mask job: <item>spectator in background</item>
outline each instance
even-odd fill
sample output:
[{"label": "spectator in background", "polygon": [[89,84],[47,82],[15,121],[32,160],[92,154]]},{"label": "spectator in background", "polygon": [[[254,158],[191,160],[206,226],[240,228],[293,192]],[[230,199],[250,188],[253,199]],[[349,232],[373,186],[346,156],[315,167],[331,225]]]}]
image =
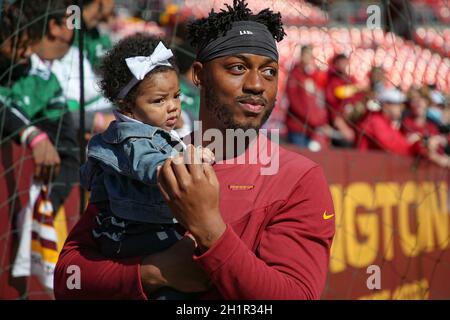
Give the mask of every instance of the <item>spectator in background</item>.
[{"label": "spectator in background", "polygon": [[68,29],[66,23],[67,17],[66,10],[71,0],[51,0],[51,6],[52,10],[48,10],[49,0],[36,0],[24,6],[24,13],[30,26],[30,35],[35,41],[32,46],[33,50],[39,53],[40,59],[36,54],[31,57],[31,67],[28,73],[24,74],[15,84],[13,88],[13,97],[23,112],[39,126],[42,130],[46,132],[52,141],[56,144],[61,163],[60,173],[53,183],[51,190],[50,197],[55,214],[70,193],[74,184],[78,183],[79,153],[77,134],[72,116],[68,109],[61,85],[56,77],[49,68],[54,60],[64,55],[70,46],[74,31]]},{"label": "spectator in background", "polygon": [[370,91],[375,93],[377,95],[382,93],[386,88],[385,81],[386,81],[385,76],[385,72],[382,66],[374,66],[371,70],[369,74],[370,87]]},{"label": "spectator in background", "polygon": [[400,130],[400,122],[404,108],[404,104],[406,99],[404,95],[397,89],[389,89],[382,92],[378,97],[381,107],[381,112],[369,112],[359,125],[359,137],[357,141],[357,148],[364,150],[384,150],[401,155],[414,155],[416,151],[415,147],[420,138],[417,136],[413,139],[408,140],[404,134]]},{"label": "spectator in background", "polygon": [[317,86],[315,79],[316,69],[313,58],[311,46],[304,46],[301,50],[301,54],[299,62],[292,70],[289,74],[286,91],[289,102],[289,106],[287,118],[288,138],[289,142],[301,147],[309,147],[316,151],[327,146],[329,143],[325,132],[329,132],[333,129],[328,125],[328,115],[323,98],[323,93]]},{"label": "spectator in background", "polygon": [[414,88],[411,88],[408,95],[408,100],[409,112],[402,122],[401,130],[406,136],[408,140],[413,142],[419,139],[424,140],[424,146],[429,150],[424,150],[428,154],[431,161],[441,166],[446,167],[449,163],[449,157],[444,153],[444,149],[447,143],[447,139],[443,136],[440,136],[438,127],[432,121],[427,118],[427,109],[431,102],[430,98],[425,91],[421,91]]},{"label": "spectator in background", "polygon": [[428,95],[415,88],[411,88],[408,93],[408,108],[406,116],[403,118],[402,122],[401,131],[408,137],[418,134],[422,137],[426,138],[440,134],[437,126],[431,120],[427,118],[427,110],[429,105],[431,101]]},{"label": "spectator in background", "polygon": [[437,125],[442,133],[448,134],[450,131],[450,123],[449,110],[446,99],[443,94],[434,88],[433,88],[428,92],[430,99],[430,103],[429,107],[427,111],[427,116],[431,121]]},{"label": "spectator in background", "polygon": [[56,177],[59,171],[60,158],[53,144],[47,134],[32,124],[25,114],[16,107],[14,99],[11,99],[11,91],[16,81],[22,78],[23,74],[30,68],[29,59],[31,52],[29,45],[30,38],[26,29],[16,28],[26,24],[26,20],[17,7],[13,6],[7,7],[5,4],[0,8],[2,16],[0,23],[0,124],[0,145],[11,139],[31,149],[32,157],[34,164],[34,175],[36,179],[48,182],[51,177]]},{"label": "spectator in background", "polygon": [[447,139],[447,145],[445,149],[445,153],[450,156],[450,106],[448,102],[449,98],[445,98],[442,93],[436,90],[430,92],[430,96],[432,103],[427,114],[430,119],[435,122],[438,127],[441,134],[446,135]]},{"label": "spectator in background", "polygon": [[101,19],[100,19],[102,23],[106,23],[109,24],[111,19],[115,16],[114,10],[115,2],[114,0],[102,0],[101,13]]},{"label": "spectator in background", "polygon": [[329,110],[329,120],[331,125],[340,133],[340,137],[332,140],[336,146],[347,147],[353,145],[355,138],[355,132],[348,122],[348,117],[353,111],[355,103],[364,97],[360,92],[364,89],[357,85],[354,79],[349,74],[349,58],[343,54],[337,54],[333,59],[328,74],[328,81],[325,94],[327,106]]},{"label": "spectator in background", "polygon": [[[62,36],[52,36],[47,33],[42,36],[38,44],[33,47],[36,54],[31,58],[36,64],[40,64],[43,69],[47,68],[51,73],[55,75],[60,84],[69,109],[72,114],[75,129],[79,131],[80,116],[79,112],[80,106],[80,76],[78,40],[78,31],[72,29],[64,23],[57,26],[57,31]],[[86,133],[102,132],[113,119],[111,103],[102,96],[97,85],[98,80],[91,61],[96,62],[103,55],[102,50],[106,47],[100,39],[110,39],[105,36],[100,37],[97,28],[103,15],[102,11],[101,0],[88,1],[83,12],[83,19],[87,29],[85,35],[85,52],[87,53],[84,57],[84,75],[85,127]],[[45,9],[51,1],[47,0],[38,0],[35,5],[43,5]],[[61,6],[59,15],[66,14]],[[56,0],[57,7],[61,0]],[[49,24],[49,28],[56,28]]]},{"label": "spectator in background", "polygon": [[357,104],[357,109],[360,108],[361,109],[355,111],[351,120],[355,123],[360,122],[366,114],[368,112],[377,112],[381,110],[381,107],[378,100],[378,96],[384,92],[387,88],[385,84],[385,72],[383,68],[378,66],[374,66],[368,74],[369,82],[369,87],[365,97],[365,102],[361,108],[359,104]]},{"label": "spectator in background", "polygon": [[[102,22],[108,19],[112,15],[112,11],[114,7],[114,0],[84,0],[83,5],[83,21],[86,28],[84,31],[84,48],[87,55],[87,58],[91,64],[94,70],[98,67],[105,52],[112,47],[112,41],[108,35],[100,32],[99,25]],[[75,37],[73,45],[77,47],[79,46],[79,35],[78,37],[79,30],[75,28]]]}]

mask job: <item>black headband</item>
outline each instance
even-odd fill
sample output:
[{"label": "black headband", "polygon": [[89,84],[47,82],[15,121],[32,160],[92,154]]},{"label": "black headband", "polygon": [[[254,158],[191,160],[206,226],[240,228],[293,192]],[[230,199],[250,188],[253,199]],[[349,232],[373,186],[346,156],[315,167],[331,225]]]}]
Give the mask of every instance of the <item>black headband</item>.
[{"label": "black headband", "polygon": [[278,53],[275,40],[270,32],[265,25],[254,21],[237,21],[232,24],[232,28],[225,35],[201,45],[197,54],[197,60],[203,63],[220,57],[242,53],[247,53],[265,56],[269,57],[278,62]]}]

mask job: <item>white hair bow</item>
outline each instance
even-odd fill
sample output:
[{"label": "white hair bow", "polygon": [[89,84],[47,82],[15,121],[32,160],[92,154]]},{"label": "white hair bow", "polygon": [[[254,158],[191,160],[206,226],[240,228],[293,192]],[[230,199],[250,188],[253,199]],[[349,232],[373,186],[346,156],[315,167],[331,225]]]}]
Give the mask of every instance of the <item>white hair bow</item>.
[{"label": "white hair bow", "polygon": [[172,66],[167,60],[173,56],[172,50],[166,48],[162,42],[159,42],[153,53],[149,57],[142,56],[138,56],[125,59],[127,65],[129,69],[138,80],[143,80],[146,74],[147,74],[156,67],[160,65]]},{"label": "white hair bow", "polygon": [[174,55],[171,50],[166,48],[162,42],[159,42],[157,46],[153,52],[150,56],[139,56],[127,58],[126,57],[125,61],[131,73],[134,75],[135,79],[132,79],[120,92],[118,96],[121,99],[125,97],[128,93],[139,81],[143,80],[148,73],[152,70],[158,66],[172,66],[168,60]]}]

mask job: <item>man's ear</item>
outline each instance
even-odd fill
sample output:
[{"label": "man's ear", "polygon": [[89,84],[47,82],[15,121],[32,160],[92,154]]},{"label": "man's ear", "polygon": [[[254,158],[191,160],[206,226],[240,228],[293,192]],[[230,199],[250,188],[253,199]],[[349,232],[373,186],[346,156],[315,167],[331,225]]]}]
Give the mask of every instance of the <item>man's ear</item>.
[{"label": "man's ear", "polygon": [[204,66],[201,62],[195,61],[192,66],[192,80],[194,84],[194,85],[198,87],[202,85],[203,80],[204,76]]}]

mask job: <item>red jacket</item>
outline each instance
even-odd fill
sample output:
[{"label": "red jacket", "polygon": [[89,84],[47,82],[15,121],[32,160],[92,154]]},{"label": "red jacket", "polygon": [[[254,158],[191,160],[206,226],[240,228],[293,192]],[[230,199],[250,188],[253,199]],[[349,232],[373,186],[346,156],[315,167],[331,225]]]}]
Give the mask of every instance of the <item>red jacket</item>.
[{"label": "red jacket", "polygon": [[336,72],[331,66],[328,75],[328,82],[325,91],[326,105],[329,112],[329,121],[332,123],[336,117],[336,116],[340,115],[345,117],[344,113],[344,109],[347,104],[353,104],[364,99],[365,93],[362,92],[356,93],[352,96],[345,99],[342,99],[336,96],[336,88],[343,86],[352,85],[357,82],[352,77],[342,76],[336,73]]},{"label": "red jacket", "polygon": [[[272,175],[260,175],[261,165],[215,164],[214,168],[220,183],[220,209],[227,226],[225,233],[205,254],[193,257],[212,279],[215,289],[205,294],[204,299],[222,298],[227,299],[318,299],[324,287],[329,262],[330,248],[335,229],[333,204],[327,183],[322,171],[316,164],[300,155],[281,148],[275,159],[279,159],[279,173]],[[102,257],[91,233],[96,212],[95,207],[91,205],[71,232],[60,255],[55,272],[54,290],[56,299],[146,299],[140,280],[140,257],[120,260],[108,260]],[[78,265],[81,271],[81,290],[67,289],[67,280],[70,275],[66,269],[71,265]]]},{"label": "red jacket", "polygon": [[[401,131],[407,136],[415,133],[420,134],[423,138],[427,138],[438,135],[440,134],[439,129],[436,124],[431,121],[427,119],[424,125],[422,126],[417,125],[412,116],[406,116],[402,122]],[[422,155],[426,157],[428,152],[426,146],[421,144],[418,148],[418,152]],[[445,153],[444,147],[440,146],[437,151],[441,154]],[[450,135],[449,138],[450,140]]]},{"label": "red jacket", "polygon": [[416,154],[417,148],[417,144],[410,144],[403,133],[392,125],[392,121],[385,116],[380,112],[375,113],[368,113],[359,125],[360,130],[358,130],[361,136],[357,140],[357,148],[364,150],[370,149],[373,150],[382,150],[389,151],[396,154],[403,155],[411,155]]},{"label": "red jacket", "polygon": [[310,137],[314,136],[314,129],[328,123],[328,116],[327,111],[324,105],[319,103],[318,94],[320,94],[317,87],[314,74],[310,75],[304,72],[302,66],[296,65],[289,75],[287,86],[287,93],[289,101],[289,111],[286,122],[288,129],[292,132],[303,133]]},{"label": "red jacket", "polygon": [[423,136],[431,137],[432,136],[439,135],[439,130],[437,126],[432,122],[428,120],[427,120],[423,126],[420,126],[416,124],[413,117],[412,116],[408,116],[403,119],[401,129],[402,132],[407,135],[410,134],[417,133]]}]

